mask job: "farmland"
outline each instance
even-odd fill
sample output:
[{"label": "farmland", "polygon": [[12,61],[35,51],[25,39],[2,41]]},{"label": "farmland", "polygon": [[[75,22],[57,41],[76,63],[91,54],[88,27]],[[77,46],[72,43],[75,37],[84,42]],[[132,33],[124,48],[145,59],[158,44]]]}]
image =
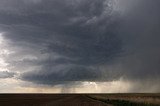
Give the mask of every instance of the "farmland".
[{"label": "farmland", "polygon": [[0,97],[0,106],[160,106],[160,94],[1,94]]}]

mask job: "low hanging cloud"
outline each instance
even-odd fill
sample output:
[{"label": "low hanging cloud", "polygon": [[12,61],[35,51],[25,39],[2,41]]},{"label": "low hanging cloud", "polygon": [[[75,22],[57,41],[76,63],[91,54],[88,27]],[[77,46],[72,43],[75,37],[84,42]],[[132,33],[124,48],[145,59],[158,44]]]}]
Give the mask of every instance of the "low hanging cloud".
[{"label": "low hanging cloud", "polygon": [[80,81],[103,82],[118,80],[123,78],[132,82],[137,81],[141,82],[145,81],[158,83],[160,73],[159,69],[160,57],[159,55],[160,51],[159,35],[160,21],[159,6],[160,2],[157,0],[154,1],[148,0],[94,0],[30,0],[7,0],[0,0],[0,32],[3,33],[3,37],[9,45],[8,49],[13,52],[4,58],[4,59],[7,64],[9,69],[19,73],[18,77],[22,80],[40,84],[54,85],[63,84]]}]

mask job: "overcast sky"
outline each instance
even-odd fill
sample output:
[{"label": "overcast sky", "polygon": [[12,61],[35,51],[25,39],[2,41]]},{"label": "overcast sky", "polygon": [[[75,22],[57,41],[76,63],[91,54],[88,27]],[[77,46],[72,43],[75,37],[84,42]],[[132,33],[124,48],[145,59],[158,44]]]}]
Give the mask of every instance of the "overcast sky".
[{"label": "overcast sky", "polygon": [[141,92],[160,92],[160,25],[160,0],[0,0],[0,84],[0,92],[37,92],[66,93],[86,93],[90,92],[92,93],[99,92],[97,93]]}]

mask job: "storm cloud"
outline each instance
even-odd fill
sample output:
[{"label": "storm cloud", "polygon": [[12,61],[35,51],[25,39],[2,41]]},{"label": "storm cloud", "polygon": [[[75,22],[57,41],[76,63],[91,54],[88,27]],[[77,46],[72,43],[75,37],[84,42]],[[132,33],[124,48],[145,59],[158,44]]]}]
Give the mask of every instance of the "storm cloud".
[{"label": "storm cloud", "polygon": [[[39,58],[35,60],[35,62],[31,62],[33,59],[30,60],[31,64],[39,64],[42,68],[37,71],[47,75],[42,82],[52,81],[55,82],[60,80],[65,81],[73,81],[90,80],[92,79],[97,80],[102,77],[99,74],[100,70],[95,71],[93,65],[103,64],[109,61],[114,57],[118,55],[121,50],[121,42],[120,38],[116,35],[116,31],[118,22],[118,18],[114,16],[111,1],[102,0],[98,1],[83,1],[85,0],[77,1],[67,0],[59,1],[55,0],[53,1],[47,0],[49,1],[41,1],[31,4],[27,2],[18,1],[15,3],[6,2],[6,5],[11,5],[10,9],[3,10],[1,20],[4,23],[0,25],[5,33],[6,39],[11,39],[11,42],[21,50],[15,51],[20,53],[20,55],[31,55],[36,49],[39,55],[44,55],[48,54],[48,58],[46,55],[46,59],[39,62]],[[36,74],[30,75],[30,73],[35,73],[33,72],[27,72],[23,75],[23,79],[30,80],[30,79],[39,80],[35,78],[42,75]],[[19,57],[23,63],[27,62],[30,58],[23,59]],[[33,51],[31,54],[24,52],[26,51],[31,52],[32,49]],[[20,9],[18,9],[13,5],[20,6]],[[28,5],[32,7],[34,8],[27,8]],[[115,32],[113,30],[114,28]],[[65,75],[62,74],[65,73]]]},{"label": "storm cloud", "polygon": [[160,2],[157,0],[153,1],[149,0],[75,0],[0,0],[0,31],[5,42],[5,46],[8,47],[3,49],[12,52],[3,58],[7,64],[7,67],[14,72],[19,73],[17,77],[22,80],[40,84],[54,85],[63,84],[80,81],[81,82],[85,81],[96,82],[105,82],[117,80],[121,78],[133,81],[143,81],[145,80],[150,82],[159,80],[160,70],[159,72],[160,56],[160,35],[160,19],[159,6]]}]

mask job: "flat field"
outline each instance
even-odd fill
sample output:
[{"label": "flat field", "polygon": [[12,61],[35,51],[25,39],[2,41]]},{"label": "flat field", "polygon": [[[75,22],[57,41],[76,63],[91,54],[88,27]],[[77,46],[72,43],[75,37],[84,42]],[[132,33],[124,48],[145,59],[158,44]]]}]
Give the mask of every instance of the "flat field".
[{"label": "flat field", "polygon": [[0,94],[0,106],[160,106],[160,94]]}]

